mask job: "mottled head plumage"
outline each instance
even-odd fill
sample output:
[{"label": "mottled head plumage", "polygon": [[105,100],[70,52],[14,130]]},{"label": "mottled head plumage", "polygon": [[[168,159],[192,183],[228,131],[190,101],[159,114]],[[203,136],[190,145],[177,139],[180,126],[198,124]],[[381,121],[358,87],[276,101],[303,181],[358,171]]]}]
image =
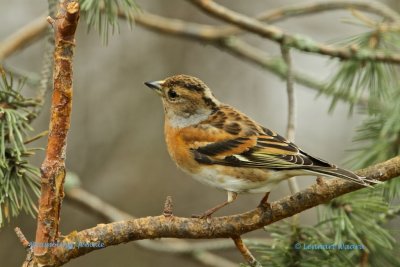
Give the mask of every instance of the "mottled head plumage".
[{"label": "mottled head plumage", "polygon": [[166,118],[178,127],[182,127],[194,124],[206,119],[211,114],[216,112],[220,103],[213,95],[209,87],[198,78],[182,74],[169,77],[163,80],[159,81],[146,82],[145,84],[159,94],[162,98]]},{"label": "mottled head plumage", "polygon": [[172,88],[178,86],[190,90],[198,92],[203,92],[208,89],[208,86],[203,82],[199,79],[195,77],[183,74],[172,76],[164,80],[163,86]]}]

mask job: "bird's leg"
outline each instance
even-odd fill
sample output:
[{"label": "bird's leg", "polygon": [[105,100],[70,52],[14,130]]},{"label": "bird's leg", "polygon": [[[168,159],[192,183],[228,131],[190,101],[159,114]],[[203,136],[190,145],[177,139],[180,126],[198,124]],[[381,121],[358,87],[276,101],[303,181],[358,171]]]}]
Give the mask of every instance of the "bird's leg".
[{"label": "bird's leg", "polygon": [[267,208],[270,209],[271,207],[270,203],[268,203],[268,200],[270,192],[266,192],[264,196],[260,202],[258,206],[259,207],[263,208]]},{"label": "bird's leg", "polygon": [[238,194],[235,192],[227,191],[228,197],[226,201],[210,209],[209,209],[200,215],[194,215],[191,217],[197,218],[201,218],[203,219],[211,216],[213,213],[229,204],[236,200]]}]

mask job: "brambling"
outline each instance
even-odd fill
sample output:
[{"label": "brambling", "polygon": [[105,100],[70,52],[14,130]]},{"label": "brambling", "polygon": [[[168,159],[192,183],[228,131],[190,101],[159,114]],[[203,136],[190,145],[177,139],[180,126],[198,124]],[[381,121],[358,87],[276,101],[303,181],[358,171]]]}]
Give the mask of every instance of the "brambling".
[{"label": "brambling", "polygon": [[[164,129],[166,142],[170,156],[180,168],[202,183],[227,191],[229,199],[219,205],[206,211],[200,217],[207,217],[219,209],[234,201],[239,193],[256,193],[263,192],[267,193],[280,182],[294,176],[309,175],[319,175],[342,178],[366,186],[377,181],[359,176],[350,171],[339,168],[324,160],[310,155],[280,135],[262,126],[241,112],[230,106],[222,103],[216,99],[207,85],[197,78],[185,75],[176,75],[160,81],[144,82],[160,96],[164,107],[165,119]],[[266,201],[268,193],[264,199]]]}]

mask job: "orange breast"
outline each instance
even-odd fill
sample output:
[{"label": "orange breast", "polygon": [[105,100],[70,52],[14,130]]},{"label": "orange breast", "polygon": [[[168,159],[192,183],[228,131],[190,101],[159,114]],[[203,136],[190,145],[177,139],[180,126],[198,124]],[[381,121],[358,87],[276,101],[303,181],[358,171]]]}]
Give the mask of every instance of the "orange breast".
[{"label": "orange breast", "polygon": [[170,127],[166,121],[164,129],[165,131],[165,138],[167,146],[168,151],[171,157],[180,168],[191,173],[196,173],[198,168],[198,163],[194,159],[189,147],[190,143],[186,142],[183,137],[182,133],[182,129],[178,129]]},{"label": "orange breast", "polygon": [[[189,126],[184,128],[175,128],[171,127],[167,119],[166,119],[164,128],[167,147],[170,155],[179,167],[193,174],[195,173],[204,166],[195,161],[191,149],[195,149],[215,142],[233,139],[238,137],[218,128],[206,125]],[[256,142],[256,138],[251,138],[241,145],[217,156],[224,157],[228,155],[237,153],[239,154],[245,151],[250,147],[254,146]]]}]

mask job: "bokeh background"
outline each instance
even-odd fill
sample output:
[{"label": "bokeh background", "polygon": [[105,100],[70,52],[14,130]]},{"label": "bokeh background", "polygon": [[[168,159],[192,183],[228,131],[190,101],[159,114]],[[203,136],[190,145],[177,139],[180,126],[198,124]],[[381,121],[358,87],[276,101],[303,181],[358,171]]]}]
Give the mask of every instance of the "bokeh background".
[{"label": "bokeh background", "polygon": [[[67,164],[69,170],[78,174],[85,189],[99,196],[104,200],[135,216],[159,215],[162,211],[163,203],[167,195],[173,196],[175,215],[186,216],[201,212],[226,199],[225,193],[200,184],[179,170],[170,159],[164,143],[163,128],[163,112],[160,99],[143,85],[144,81],[159,79],[175,74],[185,73],[199,77],[209,85],[220,100],[238,108],[269,128],[285,134],[287,111],[286,86],[284,81],[260,68],[247,63],[211,46],[152,32],[135,25],[131,29],[125,22],[121,23],[120,33],[111,37],[107,46],[103,45],[97,31],[88,32],[82,18],[77,35],[77,44],[74,62],[74,91],[72,126],[68,141]],[[340,103],[333,113],[328,114],[329,100],[324,97],[317,97],[316,91],[296,84],[297,116],[296,143],[310,153],[342,165],[348,155],[355,129],[362,119],[362,115],[354,114],[349,118],[347,105]],[[70,262],[65,266],[202,266],[187,257],[145,251],[130,243],[94,252]],[[361,32],[363,28],[341,23],[341,19],[351,17],[350,12],[337,11],[287,20],[277,24],[289,32],[309,35],[320,41],[330,41]],[[0,0],[0,41],[47,11],[47,1]],[[20,226],[30,241],[34,239],[36,221],[28,216],[22,216],[0,230],[0,266],[19,266],[23,260],[25,252],[13,232],[14,226]],[[165,16],[206,23],[218,23],[184,1],[138,0],[138,4],[145,10]],[[98,219],[65,201],[62,210],[61,229],[63,233],[87,228],[102,222]],[[6,64],[29,71],[40,72],[44,43],[43,39],[23,51],[7,59]],[[316,78],[329,77],[335,66],[324,57],[294,53],[294,67],[306,71]],[[219,1],[227,6],[247,14],[254,14],[284,5],[310,1],[289,0],[281,1]],[[231,206],[222,210],[219,214],[230,214],[252,209],[257,205],[262,195],[243,195]],[[280,49],[275,43],[248,35],[247,40],[258,45],[271,54],[279,55]],[[49,116],[49,94],[47,104],[34,126],[37,132],[47,129]],[[287,184],[284,183],[271,194],[272,201],[289,193]],[[303,223],[313,223],[316,211],[308,211],[300,217]],[[301,177],[299,181],[301,188],[314,182],[314,177]],[[235,251],[222,253],[237,262],[241,261],[240,255]],[[383,1],[393,8],[400,9],[399,1]],[[43,153],[38,153],[34,163],[39,166],[43,158]],[[258,231],[248,236],[267,237],[266,233]],[[44,138],[36,144],[45,145]]]}]

